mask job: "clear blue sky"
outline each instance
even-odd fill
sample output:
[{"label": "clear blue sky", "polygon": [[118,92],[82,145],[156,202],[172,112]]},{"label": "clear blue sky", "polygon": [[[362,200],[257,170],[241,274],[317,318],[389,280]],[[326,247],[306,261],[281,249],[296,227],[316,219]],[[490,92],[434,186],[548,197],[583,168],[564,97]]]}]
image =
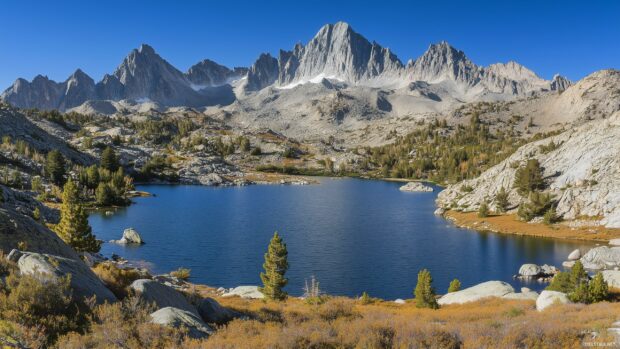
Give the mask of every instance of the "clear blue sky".
[{"label": "clear blue sky", "polygon": [[112,72],[130,50],[145,42],[152,45],[161,56],[183,71],[201,59],[209,58],[227,66],[249,66],[262,51],[277,54],[279,48],[290,49],[298,41],[306,43],[322,25],[340,20],[347,21],[362,35],[392,49],[403,62],[421,55],[429,44],[443,40],[462,50],[476,63],[481,65],[516,60],[547,79],[557,72],[576,80],[602,68],[620,68],[620,1],[453,1],[440,0],[430,1],[268,1],[119,1],[115,0],[49,1],[12,0],[2,2],[0,9],[0,89],[4,89],[18,77],[31,79],[39,72],[55,80],[65,80],[77,67],[81,68],[97,81],[107,72]]}]

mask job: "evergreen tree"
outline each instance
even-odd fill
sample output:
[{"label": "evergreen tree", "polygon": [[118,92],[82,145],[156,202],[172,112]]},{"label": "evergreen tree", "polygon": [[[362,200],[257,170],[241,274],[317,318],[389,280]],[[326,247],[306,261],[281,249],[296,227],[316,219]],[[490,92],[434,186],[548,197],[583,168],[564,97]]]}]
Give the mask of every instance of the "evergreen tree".
[{"label": "evergreen tree", "polygon": [[111,147],[106,147],[102,153],[101,157],[100,166],[112,172],[113,172],[117,170],[119,166],[119,161],[114,151]]},{"label": "evergreen tree", "polygon": [[95,196],[97,205],[103,206],[107,206],[113,204],[114,200],[114,194],[112,190],[108,184],[101,182],[100,182],[95,192]]},{"label": "evergreen tree", "polygon": [[260,274],[263,286],[258,289],[267,299],[276,300],[282,300],[286,298],[287,294],[281,289],[289,282],[284,276],[289,266],[287,259],[288,254],[286,245],[276,231],[268,246],[268,250],[264,257],[265,261],[263,265],[264,272]]},{"label": "evergreen tree", "polygon": [[48,153],[46,157],[45,168],[45,172],[48,178],[55,184],[60,185],[64,183],[65,167],[65,160],[61,153],[57,150],[53,150]]},{"label": "evergreen tree", "polygon": [[520,204],[517,214],[519,217],[525,221],[531,221],[534,217],[544,215],[549,209],[553,208],[554,203],[553,200],[553,196],[549,193],[534,192],[530,192],[529,197],[529,201]]},{"label": "evergreen tree", "polygon": [[558,220],[557,214],[554,206],[552,206],[546,211],[543,217],[543,223],[547,225],[553,224],[557,222]]},{"label": "evergreen tree", "polygon": [[74,248],[77,252],[98,252],[100,249],[100,243],[92,233],[91,228],[88,222],[87,215],[83,208],[79,202],[79,198],[78,187],[70,178],[64,186],[62,198],[61,217],[59,224],[55,227],[55,231],[63,241]]},{"label": "evergreen tree", "polygon": [[100,180],[98,167],[95,165],[91,165],[93,166],[88,167],[83,173],[81,180],[81,182],[85,184],[87,188],[92,189],[96,189],[98,185]]},{"label": "evergreen tree", "polygon": [[581,303],[590,303],[591,300],[589,291],[589,287],[587,281],[582,281],[575,287],[574,291],[569,294],[568,293],[568,297],[572,302]]},{"label": "evergreen tree", "polygon": [[489,213],[489,209],[487,204],[486,201],[484,201],[479,205],[478,216],[480,218],[484,218],[488,217]]},{"label": "evergreen tree", "polygon": [[525,196],[529,193],[533,191],[540,190],[544,189],[543,174],[543,170],[538,160],[536,159],[531,159],[527,161],[525,166],[518,169],[515,174],[514,189],[515,187],[520,195]]},{"label": "evergreen tree", "polygon": [[582,263],[578,259],[575,263],[571,269],[570,274],[570,279],[573,286],[575,287],[579,286],[582,282],[587,282],[589,278],[588,275],[585,270]]},{"label": "evergreen tree", "polygon": [[602,273],[598,272],[590,282],[589,286],[590,300],[593,302],[599,302],[603,301],[607,299],[609,295],[608,285],[604,279]]},{"label": "evergreen tree", "polygon": [[506,212],[507,209],[509,204],[508,199],[508,194],[506,191],[504,187],[502,187],[498,193],[497,193],[495,198],[496,202],[496,208],[497,212],[502,213]]},{"label": "evergreen tree", "polygon": [[423,268],[418,274],[418,279],[416,287],[414,292],[416,304],[416,307],[421,308],[426,308],[437,309],[439,306],[435,298],[435,292],[432,286],[432,277],[429,271]]},{"label": "evergreen tree", "polygon": [[457,279],[455,279],[451,281],[448,289],[448,293],[456,292],[460,290],[461,288],[461,284],[459,280]]},{"label": "evergreen tree", "polygon": [[546,289],[548,290],[566,293],[567,294],[573,291],[574,287],[573,283],[571,281],[571,276],[569,272],[559,272],[554,276],[549,285]]}]

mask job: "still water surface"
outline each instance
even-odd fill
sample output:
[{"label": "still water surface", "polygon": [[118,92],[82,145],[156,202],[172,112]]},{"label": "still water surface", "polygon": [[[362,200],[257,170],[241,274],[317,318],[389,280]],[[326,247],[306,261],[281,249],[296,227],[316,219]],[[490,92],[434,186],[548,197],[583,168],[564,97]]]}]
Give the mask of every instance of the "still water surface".
[{"label": "still water surface", "polygon": [[553,264],[558,266],[574,248],[586,246],[582,243],[487,233],[458,228],[442,218],[434,215],[434,200],[440,188],[436,187],[434,193],[406,193],[398,190],[401,183],[352,179],[321,179],[321,184],[304,186],[263,185],[223,188],[192,186],[143,185],[137,189],[154,193],[155,197],[133,199],[137,203],[110,216],[96,213],[89,218],[97,237],[106,241],[120,238],[125,227],[135,227],[147,243],[136,248],[105,243],[101,252],[108,257],[114,253],[130,260],[148,260],[154,273],[162,273],[181,267],[191,268],[192,282],[225,287],[259,284],[264,252],[274,231],[278,230],[287,244],[289,253],[288,293],[300,296],[305,279],[315,275],[322,289],[329,294],[356,296],[366,291],[371,295],[387,299],[412,298],[418,271],[424,267],[431,271],[437,292],[444,293],[453,277],[460,279],[464,287],[488,280],[504,280],[518,287],[543,288],[542,284],[533,283],[526,285],[512,278],[522,263]]}]

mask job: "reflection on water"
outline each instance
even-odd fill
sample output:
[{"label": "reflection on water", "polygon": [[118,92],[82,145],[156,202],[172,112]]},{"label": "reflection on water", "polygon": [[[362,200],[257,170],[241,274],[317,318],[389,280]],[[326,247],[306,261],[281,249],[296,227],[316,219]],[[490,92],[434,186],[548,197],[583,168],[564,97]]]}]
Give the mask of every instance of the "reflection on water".
[{"label": "reflection on water", "polygon": [[[398,191],[399,183],[350,179],[322,179],[320,185],[300,186],[257,186],[226,188],[215,188],[195,186],[142,186],[138,189],[156,193],[156,197],[135,199],[135,204],[112,215],[94,214],[89,218],[94,231],[102,240],[120,239],[124,228],[134,227],[141,233],[147,244],[137,247],[128,247],[105,243],[101,250],[106,255],[117,254],[131,260],[150,261],[155,272],[166,272],[182,266],[192,268],[192,281],[215,286],[232,287],[245,284],[258,284],[265,249],[274,231],[280,232],[288,246],[290,267],[288,293],[300,295],[305,280],[315,275],[326,293],[356,296],[367,290],[371,295],[389,299],[398,298],[411,298],[419,269],[426,268],[431,271],[438,292],[445,292],[452,278],[459,278],[465,287],[487,280],[504,280],[518,287],[525,285],[511,278],[523,263],[552,264],[558,266],[573,249],[584,245],[579,243],[538,238],[482,233],[455,227],[445,220],[433,214],[436,193],[409,193]],[[544,284],[533,283],[526,286],[539,290]]]}]

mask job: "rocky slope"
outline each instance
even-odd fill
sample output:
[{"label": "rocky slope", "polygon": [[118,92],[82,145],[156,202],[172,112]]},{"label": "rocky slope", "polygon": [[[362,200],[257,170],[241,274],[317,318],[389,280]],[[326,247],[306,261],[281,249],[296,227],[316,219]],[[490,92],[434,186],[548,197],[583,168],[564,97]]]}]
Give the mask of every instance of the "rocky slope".
[{"label": "rocky slope", "polygon": [[13,190],[5,186],[0,185],[2,191],[0,203],[0,250],[7,254],[21,243],[26,245],[29,251],[43,253],[47,253],[73,259],[78,259],[76,252],[69,247],[53,232],[33,219],[32,212],[38,207],[42,215],[48,221],[54,221],[58,218],[58,213],[48,208],[35,199],[28,193]]},{"label": "rocky slope", "polygon": [[[589,217],[588,224],[599,224],[609,227],[620,227],[620,151],[620,111],[604,119],[595,120],[578,127],[572,128],[555,136],[525,145],[504,161],[485,172],[478,178],[449,186],[439,194],[437,202],[440,207],[470,211],[477,210],[481,202],[488,201],[491,207],[495,207],[495,196],[502,187],[509,191],[509,202],[514,209],[523,199],[513,188],[516,169],[530,159],[537,159],[543,168],[546,187],[554,195],[557,202],[557,212],[563,219],[572,220],[583,217]],[[552,142],[558,146],[554,150],[544,150]],[[472,191],[462,190],[466,186],[471,187]]]}]

